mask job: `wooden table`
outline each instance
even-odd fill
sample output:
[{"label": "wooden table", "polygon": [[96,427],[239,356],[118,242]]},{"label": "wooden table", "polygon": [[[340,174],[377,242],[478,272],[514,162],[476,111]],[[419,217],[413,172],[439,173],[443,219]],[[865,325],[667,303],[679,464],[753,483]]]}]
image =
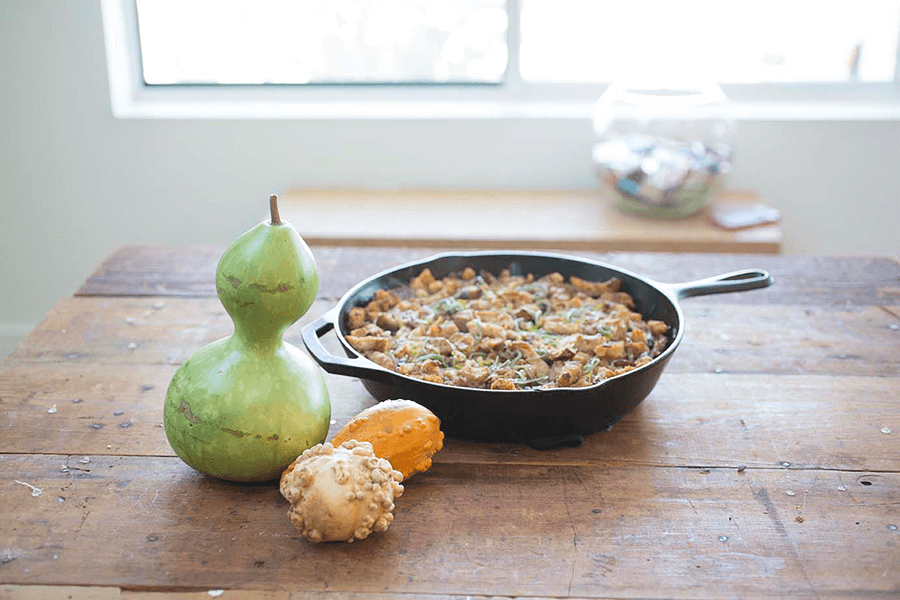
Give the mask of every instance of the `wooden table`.
[{"label": "wooden table", "polygon": [[[783,238],[781,224],[773,224],[732,231],[723,230],[713,225],[704,211],[682,219],[660,220],[631,215],[614,208],[613,201],[600,190],[489,190],[414,189],[396,190],[338,189],[292,189],[280,198],[281,215],[297,227],[301,235],[311,244],[366,246],[469,247],[474,243],[483,248],[653,252],[776,253],[781,251]],[[722,192],[714,201],[724,203],[762,201],[753,192]]]},{"label": "wooden table", "polygon": [[[900,587],[900,264],[890,259],[715,255],[613,254],[594,256],[663,281],[687,280],[745,267],[770,269],[777,284],[765,290],[684,300],[687,335],[652,395],[611,430],[589,436],[581,447],[538,451],[522,445],[447,441],[431,470],[408,481],[390,529],[358,543],[313,545],[302,540],[286,518],[287,506],[274,485],[234,485],[203,476],[173,457],[161,425],[164,392],[176,366],[200,346],[230,333],[231,323],[214,296],[213,273],[221,248],[124,248],[110,256],[73,297],[62,300],[3,364],[0,374],[0,598],[135,598],[149,592],[196,592],[191,597],[208,598],[207,590],[225,590],[224,598],[413,598],[477,595],[632,598],[898,597]],[[328,309],[349,286],[370,273],[432,252],[424,249],[314,247],[323,281],[319,298],[303,323]],[[334,407],[332,433],[372,401],[357,380],[327,376]],[[299,324],[286,337],[299,344]]]}]

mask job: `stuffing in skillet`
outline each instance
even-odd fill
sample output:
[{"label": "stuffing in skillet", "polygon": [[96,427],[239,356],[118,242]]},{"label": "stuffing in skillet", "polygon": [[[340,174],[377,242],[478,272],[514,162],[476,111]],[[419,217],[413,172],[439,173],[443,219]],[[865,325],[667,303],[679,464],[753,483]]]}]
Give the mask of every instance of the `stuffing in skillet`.
[{"label": "stuffing in skillet", "polygon": [[507,269],[498,276],[468,268],[437,280],[427,268],[411,281],[409,287],[390,291],[378,290],[367,306],[350,309],[348,342],[368,359],[384,367],[421,380],[464,387],[507,390],[561,387],[586,387],[649,362],[666,348],[668,326],[660,321],[644,321],[629,294],[620,291],[621,283],[616,277],[604,282],[590,282],[572,276],[567,283],[561,273],[552,273],[535,280],[534,276],[512,276]]}]

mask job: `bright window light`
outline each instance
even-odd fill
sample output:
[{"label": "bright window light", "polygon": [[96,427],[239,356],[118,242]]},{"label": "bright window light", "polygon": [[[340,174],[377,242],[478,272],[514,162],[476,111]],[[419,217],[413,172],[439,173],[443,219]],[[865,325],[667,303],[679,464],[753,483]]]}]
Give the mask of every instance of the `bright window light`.
[{"label": "bright window light", "polygon": [[725,83],[784,82],[788,83],[887,82],[894,81],[900,28],[900,3],[895,0],[870,0],[823,2],[816,0],[756,0],[749,2],[714,0],[633,0],[627,1],[521,0],[521,74],[525,81],[559,83],[608,82],[655,70]]},{"label": "bright window light", "polygon": [[426,83],[500,83],[504,78],[508,61],[506,4],[504,0],[304,0],[136,0],[143,79],[147,85],[189,84]]},{"label": "bright window light", "polygon": [[589,119],[597,99],[611,82],[654,85],[712,82],[721,84],[735,119],[900,119],[900,0],[473,0],[101,0],[113,114],[122,118],[486,118]]}]

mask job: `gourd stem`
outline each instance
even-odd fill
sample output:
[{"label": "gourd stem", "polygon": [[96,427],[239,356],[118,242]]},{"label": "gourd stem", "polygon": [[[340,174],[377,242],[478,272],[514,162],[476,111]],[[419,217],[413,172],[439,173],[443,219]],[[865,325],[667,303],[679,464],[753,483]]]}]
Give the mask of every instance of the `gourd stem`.
[{"label": "gourd stem", "polygon": [[270,203],[271,225],[278,225],[282,224],[277,204],[277,195],[273,194],[270,197]]}]

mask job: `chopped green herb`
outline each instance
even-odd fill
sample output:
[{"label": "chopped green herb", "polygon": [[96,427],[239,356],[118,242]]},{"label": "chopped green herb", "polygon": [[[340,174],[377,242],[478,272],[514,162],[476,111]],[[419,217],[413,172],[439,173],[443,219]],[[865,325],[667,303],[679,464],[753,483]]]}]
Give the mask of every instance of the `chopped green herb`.
[{"label": "chopped green herb", "polygon": [[530,385],[540,382],[548,381],[550,377],[546,376],[543,376],[530,379],[526,379],[514,380],[514,383],[521,386]]},{"label": "chopped green herb", "polygon": [[435,360],[441,362],[445,366],[447,366],[447,358],[439,354],[435,353],[430,353],[423,355],[416,357],[416,362],[421,362],[427,360]]},{"label": "chopped green herb", "polygon": [[430,306],[431,310],[440,315],[451,314],[458,312],[464,309],[464,305],[460,303],[460,301],[455,298],[445,298],[434,303]]},{"label": "chopped green herb", "polygon": [[[495,361],[495,368],[503,368],[512,366],[516,364],[522,357],[522,351],[516,350],[514,357],[505,361],[497,366]],[[497,358],[499,359],[499,355]]]},{"label": "chopped green herb", "polygon": [[478,329],[477,334],[473,334],[474,340],[476,343],[480,341],[482,337],[482,325],[480,321],[481,320],[476,319],[472,322],[477,326]]}]

